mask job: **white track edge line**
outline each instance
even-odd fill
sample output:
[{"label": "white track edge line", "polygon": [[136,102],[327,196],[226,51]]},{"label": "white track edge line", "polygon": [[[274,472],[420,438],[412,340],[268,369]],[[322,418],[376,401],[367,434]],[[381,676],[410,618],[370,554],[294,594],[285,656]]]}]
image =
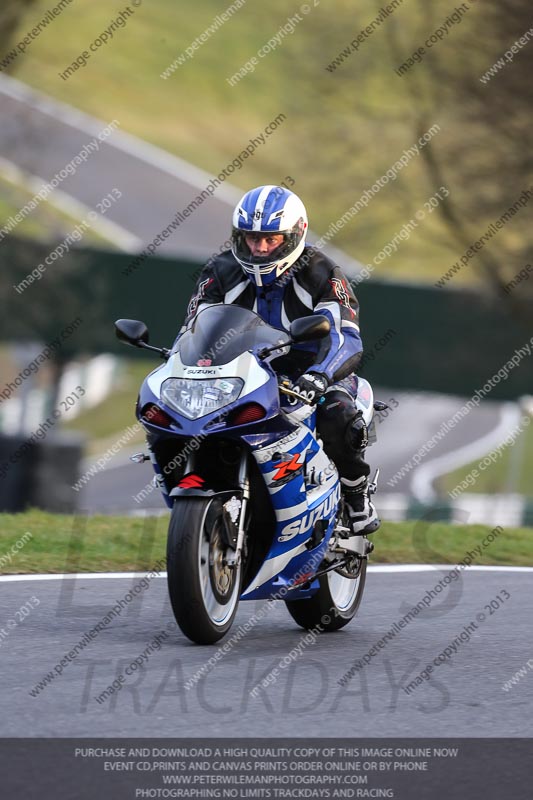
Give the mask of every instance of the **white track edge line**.
[{"label": "white track edge line", "polygon": [[[62,101],[56,99],[10,76],[0,74],[0,92],[43,113],[54,119],[59,119],[65,124],[81,132],[94,136],[98,135],[107,123]],[[130,133],[116,129],[106,143],[188,183],[195,188],[203,190],[215,176],[193,165],[177,156]],[[333,245],[327,244],[322,250],[334,260],[342,261],[347,271],[352,270],[354,278],[365,268],[364,264]],[[230,183],[225,182],[216,189],[217,198],[233,206],[244,195],[242,190]],[[317,240],[321,237],[309,230],[309,236]]]},{"label": "white track edge line", "polygon": [[[0,92],[28,106],[85,134],[96,137],[108,123],[28,85],[14,78],[3,75],[0,79]],[[188,183],[198,189],[204,189],[214,176],[176,156],[134,135],[121,130],[115,130],[106,143]],[[244,193],[230,184],[217,187],[217,195],[235,204]]]},{"label": "white track edge line", "polygon": [[[15,582],[44,580],[81,579],[86,580],[143,578],[151,574],[151,572],[121,572],[117,573],[81,573],[6,575],[0,576],[0,582]],[[403,573],[452,570],[455,565],[449,564],[411,564],[385,565],[370,565],[369,569],[373,572],[380,573]],[[475,565],[467,567],[468,571],[491,572],[509,572],[528,573],[533,572],[533,567],[501,566],[491,566]],[[156,577],[167,578],[167,572],[162,572]]]},{"label": "white track edge line", "polygon": [[515,427],[522,414],[515,403],[505,402],[500,411],[497,426],[473,441],[451,452],[446,453],[429,461],[428,463],[417,468],[412,479],[410,489],[415,498],[421,502],[426,503],[433,502],[437,499],[437,495],[432,486],[434,480],[438,477],[466,465],[489,452],[493,446],[500,444],[502,439]]},{"label": "white track edge line", "polygon": [[[120,225],[103,216],[88,206],[64,191],[56,188],[45,201],[60,211],[75,219],[82,221],[93,211],[97,217],[89,223],[89,227],[102,237],[113,244],[126,253],[135,254],[141,251],[143,247],[143,241]],[[45,179],[22,170],[16,164],[0,157],[0,175],[10,182],[35,195],[44,186],[48,184]]]}]

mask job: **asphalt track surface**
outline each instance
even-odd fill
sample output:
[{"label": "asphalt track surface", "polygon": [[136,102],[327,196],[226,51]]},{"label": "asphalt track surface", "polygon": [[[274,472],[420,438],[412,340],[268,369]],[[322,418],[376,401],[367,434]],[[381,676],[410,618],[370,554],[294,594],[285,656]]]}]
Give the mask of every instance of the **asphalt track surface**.
[{"label": "asphalt track surface", "polygon": [[[94,210],[103,197],[115,187],[122,191],[122,198],[107,211],[104,219],[120,226],[126,237],[134,235],[144,247],[167,227],[177,213],[188,206],[210,183],[212,175],[169,153],[125,132],[120,123],[113,134],[101,141],[97,152],[92,152],[87,161],[61,182],[59,188],[74,200]],[[24,172],[48,182],[113,120],[99,120],[5,75],[0,75],[0,157]],[[201,203],[157,249],[157,255],[186,257],[203,261],[219,250],[230,234],[231,212],[243,193],[231,181],[243,182],[236,170],[216,190],[215,194]],[[338,259],[350,276],[357,274],[364,265],[329,244],[324,250],[333,258]],[[280,167],[280,174],[271,179],[281,181],[285,178],[284,167]],[[249,143],[236,143],[236,154]],[[268,136],[261,148],[268,149]],[[229,166],[221,163],[220,171]]]},{"label": "asphalt track surface", "polygon": [[[533,657],[530,610],[531,570],[469,567],[434,596],[429,607],[393,636],[344,687],[337,682],[361,658],[416,604],[450,572],[452,566],[407,568],[377,567],[369,570],[364,598],[357,617],[341,631],[320,636],[292,659],[287,655],[301,643],[305,634],[291,619],[282,602],[269,603],[269,611],[189,690],[184,686],[216,651],[217,646],[203,647],[191,644],[176,627],[170,610],[164,576],[155,579],[50,683],[34,697],[29,692],[100,619],[141,580],[141,576],[56,578],[48,580],[21,578],[2,580],[1,618],[8,635],[2,642],[3,690],[2,735],[20,737],[140,736],[169,737],[295,736],[420,737],[525,737],[533,735],[533,669],[506,693],[501,686]],[[461,642],[456,652],[409,694],[402,688],[412,680],[474,621],[470,640]],[[100,704],[96,699],[153,641],[160,634],[161,649],[153,651],[146,665],[126,678],[120,690]],[[7,622],[33,595],[40,603],[16,628],[6,629]],[[264,603],[242,602],[232,631],[245,624]],[[276,682],[253,697],[249,691],[278,666]]]},{"label": "asphalt track surface", "polygon": [[[439,605],[418,616],[343,687],[336,681],[381,638],[400,617],[446,574],[447,569],[406,573],[370,571],[363,603],[356,619],[343,631],[320,638],[284,669],[274,685],[252,698],[249,691],[301,642],[304,632],[296,627],[282,603],[272,604],[271,611],[190,691],[183,686],[216,650],[192,645],[181,634],[173,621],[164,579],[154,579],[149,590],[136,600],[35,698],[28,693],[133,584],[139,577],[3,581],[0,606],[2,620],[14,619],[18,609],[34,595],[40,604],[1,639],[4,689],[2,736],[297,736],[533,736],[533,675],[527,675],[506,694],[501,686],[533,656],[529,604],[531,573],[514,571],[470,572],[439,597]],[[159,165],[157,153],[145,158],[112,147],[112,136],[89,161],[61,183],[62,190],[92,209],[113,186],[121,190],[124,198],[110,210],[108,218],[147,243],[202,190],[210,177],[190,167],[169,172],[167,159]],[[54,111],[3,93],[0,98],[3,123],[0,132],[0,155],[31,174],[48,181],[96,134],[80,113],[78,126]],[[378,428],[379,441],[368,453],[372,465],[381,467],[383,485],[464,401],[397,395],[401,405]],[[227,209],[239,193],[228,184],[202,205],[159,249],[160,253],[205,258],[227,238]],[[156,491],[141,507],[131,499],[151,477],[150,467],[131,464],[121,453],[111,468],[94,477],[81,497],[83,509],[110,511],[163,507]],[[431,678],[408,696],[402,689],[481,612],[488,616],[477,632]],[[100,705],[95,699],[162,631],[167,636],[143,669],[128,679],[121,690]],[[489,432],[499,414],[496,404],[470,415],[466,438],[473,440]],[[465,432],[458,427],[433,451],[437,456],[465,442]],[[242,603],[233,629],[246,622],[261,604]],[[504,590],[512,596],[491,616],[483,606]],[[408,478],[386,491],[407,491]]]},{"label": "asphalt track surface", "polygon": [[[174,160],[171,156],[159,165],[149,146],[142,142],[142,154],[115,147],[113,143],[116,138],[113,134],[99,144],[99,150],[91,154],[86,162],[78,167],[74,175],[69,175],[59,184],[61,190],[92,209],[115,187],[122,191],[122,198],[106,213],[106,217],[147,243],[160,233],[171,221],[178,210],[187,206],[202,190],[210,179],[192,167],[179,169],[179,175],[170,173]],[[41,94],[32,91],[19,82],[4,78],[0,83],[0,112],[2,119],[0,138],[0,155],[21,169],[48,182],[80,152],[111,120],[100,122],[53,101],[46,102]],[[219,194],[207,200],[158,248],[158,254],[167,256],[180,252],[183,256],[202,259],[217,251],[228,235],[228,198],[239,199],[239,193],[224,186]],[[12,90],[17,93],[17,98],[5,93]]]}]

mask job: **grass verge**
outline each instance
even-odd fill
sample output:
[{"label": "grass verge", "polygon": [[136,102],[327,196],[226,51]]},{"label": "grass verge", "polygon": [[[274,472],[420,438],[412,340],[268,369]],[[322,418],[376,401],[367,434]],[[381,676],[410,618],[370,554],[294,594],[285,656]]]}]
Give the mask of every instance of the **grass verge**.
[{"label": "grass verge", "polygon": [[[0,563],[3,574],[30,573],[129,571],[148,571],[157,561],[165,556],[168,516],[157,517],[79,516],[50,514],[42,511],[33,510],[20,514],[0,514]],[[376,549],[371,563],[448,563],[452,566],[464,559],[468,551],[476,553],[472,563],[490,565],[533,566],[533,530],[524,528],[508,528],[498,533],[492,542],[482,545],[492,528],[481,525],[451,525],[420,520],[397,523],[385,523],[374,538]],[[14,546],[28,531],[33,536],[19,550]],[[476,552],[477,547],[481,548],[481,553]]]},{"label": "grass verge", "polygon": [[[301,15],[293,33],[282,38],[266,57],[258,59],[257,69],[233,86],[231,79],[298,11],[280,0],[272,0],[268,5],[246,3],[171,75],[165,72],[203,32],[209,29],[224,7],[215,0],[187,4],[187,14],[172,0],[153,0],[139,5],[106,45],[91,53],[89,45],[107,29],[118,13],[122,4],[75,0],[13,64],[14,77],[108,122],[116,118],[120,127],[217,175],[282,112],[288,120],[249,157],[237,166],[229,181],[243,191],[255,185],[280,181],[290,174],[310,213],[311,227],[321,235],[419,139],[412,123],[411,98],[407,83],[391,75],[395,62],[386,27],[373,37],[371,50],[347,60],[333,75],[326,67],[353,37],[353,32],[365,28],[376,10],[345,1],[334,5],[316,1]],[[413,236],[404,238],[393,258],[382,259],[374,277],[388,275],[429,280],[438,278],[461,254],[438,214],[424,206],[432,195],[421,159],[417,157],[375,200],[337,234],[331,242],[367,264],[418,211],[426,217]],[[36,0],[24,15],[12,41],[13,48],[48,10],[50,0]],[[441,140],[458,133],[453,108],[445,103],[427,115],[430,125],[439,120]],[[405,42],[419,39],[420,14],[406,2],[397,19]],[[469,17],[453,35],[454,48],[476,28]],[[67,76],[60,77],[86,50],[90,60]],[[462,270],[453,280],[458,284],[472,282],[472,270]],[[474,133],[460,130],[467,141]]]},{"label": "grass verge", "polygon": [[[24,218],[18,225],[16,231],[17,236],[34,239],[38,241],[54,243],[63,240],[72,230],[81,219],[70,216],[56,208],[48,201],[44,199],[32,213]],[[33,198],[34,194],[23,187],[13,184],[0,174],[0,219],[7,220],[13,216]],[[90,245],[110,248],[110,242],[91,229],[84,231],[83,242],[86,246]]]}]

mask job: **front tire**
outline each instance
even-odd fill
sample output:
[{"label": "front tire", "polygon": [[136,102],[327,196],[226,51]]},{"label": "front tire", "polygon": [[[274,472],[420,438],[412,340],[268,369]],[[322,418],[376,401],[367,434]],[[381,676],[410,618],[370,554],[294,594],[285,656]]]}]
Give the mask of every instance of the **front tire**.
[{"label": "front tire", "polygon": [[175,502],[170,519],[167,544],[167,581],[171,604],[176,621],[182,632],[192,641],[199,644],[213,644],[222,638],[231,627],[237,610],[241,587],[241,565],[232,568],[225,563],[226,552],[234,553],[224,544],[222,510],[218,513],[208,513],[213,502],[211,498],[181,498]]},{"label": "front tire", "polygon": [[297,624],[308,630],[316,628],[319,632],[329,632],[338,630],[348,624],[355,615],[362,599],[366,576],[367,559],[363,557],[357,578],[348,578],[335,571],[329,572],[319,578],[319,589],[311,598],[303,600],[285,601],[288,611]]}]

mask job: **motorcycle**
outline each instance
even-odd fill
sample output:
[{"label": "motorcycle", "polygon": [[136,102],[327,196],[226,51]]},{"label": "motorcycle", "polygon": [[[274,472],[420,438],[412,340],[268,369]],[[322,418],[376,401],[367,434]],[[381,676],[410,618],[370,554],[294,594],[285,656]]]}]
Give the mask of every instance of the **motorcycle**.
[{"label": "motorcycle", "polygon": [[[142,383],[135,413],[146,432],[149,455],[138,454],[131,459],[140,462],[150,459],[165,502],[171,510],[167,549],[167,580],[172,609],[179,628],[191,640],[199,644],[214,644],[231,629],[240,600],[282,599],[292,617],[301,628],[331,631],[342,628],[356,615],[364,590],[367,560],[374,544],[364,535],[352,535],[336,468],[324,451],[315,429],[316,408],[294,390],[289,380],[278,376],[271,363],[294,345],[327,337],[331,323],[321,314],[293,320],[289,333],[272,327],[254,312],[232,305],[212,305],[201,311],[171,349],[152,347],[144,322],[121,319],[115,323],[116,335],[125,343],[160,353],[166,363],[150,373]],[[372,389],[366,380],[359,378],[358,406],[370,428],[374,410],[386,404],[374,403]],[[379,469],[370,488],[375,492]]]}]

